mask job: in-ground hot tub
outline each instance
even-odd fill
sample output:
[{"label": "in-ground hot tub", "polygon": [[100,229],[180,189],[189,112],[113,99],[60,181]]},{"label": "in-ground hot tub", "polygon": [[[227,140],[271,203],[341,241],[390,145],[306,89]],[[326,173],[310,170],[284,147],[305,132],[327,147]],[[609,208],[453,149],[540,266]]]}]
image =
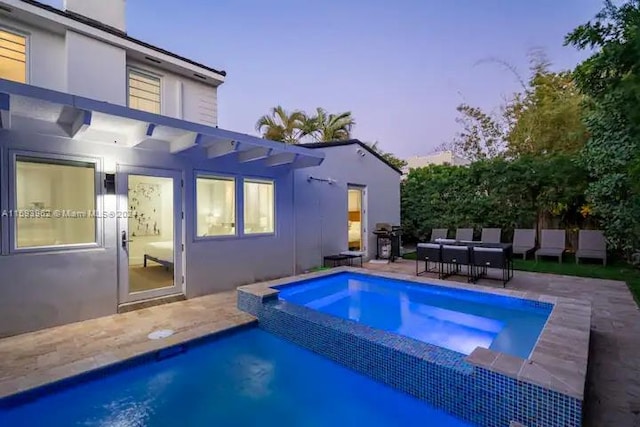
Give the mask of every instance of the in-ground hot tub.
[{"label": "in-ground hot tub", "polygon": [[480,426],[508,426],[513,420],[525,426],[581,426],[589,343],[591,307],[589,302],[522,292],[386,273],[368,273],[364,270],[344,267],[332,270],[240,287],[238,291],[238,308],[257,316],[260,327],[386,384],[410,394],[473,424]]},{"label": "in-ground hot tub", "polygon": [[353,320],[372,327],[396,333],[468,355],[478,347],[482,347],[519,357],[528,358],[551,312],[551,305],[528,304],[526,300],[439,286],[425,286],[395,279],[344,272],[339,274],[321,277],[295,284],[278,287],[280,299],[339,317]]}]

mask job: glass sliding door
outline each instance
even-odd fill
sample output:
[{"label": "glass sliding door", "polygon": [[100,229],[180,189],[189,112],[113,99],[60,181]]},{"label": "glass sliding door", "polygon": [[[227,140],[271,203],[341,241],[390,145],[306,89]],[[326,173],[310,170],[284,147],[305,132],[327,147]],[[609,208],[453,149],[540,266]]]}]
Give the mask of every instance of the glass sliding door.
[{"label": "glass sliding door", "polygon": [[127,173],[118,173],[119,205],[126,208],[126,215],[119,219],[120,302],[130,302],[183,292],[182,265],[181,213],[180,177],[178,172],[137,168]]},{"label": "glass sliding door", "polygon": [[362,187],[350,186],[348,188],[348,210],[347,214],[348,218],[348,249],[351,251],[365,251],[364,236],[364,210],[363,206],[364,202],[364,190]]}]

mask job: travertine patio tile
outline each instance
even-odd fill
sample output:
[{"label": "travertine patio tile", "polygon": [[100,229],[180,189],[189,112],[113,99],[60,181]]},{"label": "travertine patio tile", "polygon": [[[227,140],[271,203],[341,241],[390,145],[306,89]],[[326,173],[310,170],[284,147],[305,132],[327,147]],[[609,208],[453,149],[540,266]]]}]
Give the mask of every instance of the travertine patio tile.
[{"label": "travertine patio tile", "polygon": [[466,359],[467,362],[472,364],[477,365],[484,367],[489,367],[493,364],[497,357],[498,353],[494,351],[480,347],[477,347]]},{"label": "travertine patio tile", "polygon": [[[7,338],[0,340],[0,397],[11,394],[121,361],[147,352],[153,351],[256,320],[253,317],[236,309],[236,291],[222,293],[124,313]],[[147,335],[156,329],[171,329],[175,332],[171,337],[161,340],[148,340]]]},{"label": "travertine patio tile", "polygon": [[517,378],[517,376],[526,360],[517,357],[502,353],[497,356],[497,357],[491,365],[491,369],[502,374]]}]

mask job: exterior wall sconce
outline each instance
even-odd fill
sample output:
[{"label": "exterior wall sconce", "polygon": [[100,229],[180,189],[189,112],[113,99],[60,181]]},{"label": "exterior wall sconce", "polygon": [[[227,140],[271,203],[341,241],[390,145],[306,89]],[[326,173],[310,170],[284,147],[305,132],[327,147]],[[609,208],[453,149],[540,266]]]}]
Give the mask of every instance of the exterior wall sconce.
[{"label": "exterior wall sconce", "polygon": [[361,157],[365,157],[366,155],[365,151],[361,149],[359,149],[356,151]]},{"label": "exterior wall sconce", "polygon": [[107,173],[106,175],[105,173],[104,185],[106,192],[106,194],[110,195],[114,195],[116,192],[115,178],[115,174],[111,173]]},{"label": "exterior wall sconce", "polygon": [[331,178],[319,178],[311,176],[310,175],[307,179],[307,180],[309,183],[313,181],[324,182],[328,183],[329,185],[333,185],[337,183],[337,181]]}]

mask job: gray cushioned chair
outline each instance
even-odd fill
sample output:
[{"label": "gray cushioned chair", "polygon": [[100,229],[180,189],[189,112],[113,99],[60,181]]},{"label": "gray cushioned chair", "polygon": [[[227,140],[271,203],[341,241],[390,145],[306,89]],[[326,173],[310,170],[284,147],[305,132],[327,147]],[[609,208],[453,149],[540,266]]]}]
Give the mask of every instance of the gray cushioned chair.
[{"label": "gray cushioned chair", "polygon": [[513,254],[522,255],[523,259],[526,260],[528,253],[533,251],[535,249],[536,233],[536,229],[515,229],[513,238],[512,247]]},{"label": "gray cushioned chair", "polygon": [[[418,243],[416,250],[416,275],[421,275],[427,272],[435,271],[439,271],[441,260],[441,245],[437,243]],[[424,261],[424,270],[420,271],[420,264]]]},{"label": "gray cushioned chair", "polygon": [[483,228],[481,236],[481,243],[501,243],[501,228]]},{"label": "gray cushioned chair", "polygon": [[458,228],[456,231],[456,235],[455,240],[458,241],[465,241],[469,242],[473,240],[473,228]]},{"label": "gray cushioned chair", "polygon": [[441,248],[440,278],[444,278],[454,274],[458,274],[460,270],[460,266],[466,266],[466,274],[468,282],[475,282],[474,267],[471,260],[470,248],[466,246],[450,245],[442,245]]},{"label": "gray cushioned chair", "polygon": [[437,240],[438,239],[447,239],[448,229],[438,228],[433,228],[432,231],[430,241],[432,242]]},{"label": "gray cushioned chair", "polygon": [[512,259],[509,255],[508,251],[503,248],[474,247],[472,252],[474,265],[477,269],[477,278],[481,277],[490,278],[486,276],[489,268],[501,269],[501,275],[499,279],[502,281],[503,287],[506,287],[506,283],[513,277],[513,264]]},{"label": "gray cushioned chair", "polygon": [[566,230],[548,230],[541,230],[541,241],[540,248],[535,253],[535,258],[537,262],[540,256],[549,256],[558,258],[559,263],[562,263],[562,259],[566,246]]},{"label": "gray cushioned chair", "polygon": [[602,231],[598,230],[580,230],[579,232],[578,249],[576,253],[576,263],[579,263],[580,258],[595,259],[602,260],[603,265],[606,266],[607,258],[606,241]]}]

